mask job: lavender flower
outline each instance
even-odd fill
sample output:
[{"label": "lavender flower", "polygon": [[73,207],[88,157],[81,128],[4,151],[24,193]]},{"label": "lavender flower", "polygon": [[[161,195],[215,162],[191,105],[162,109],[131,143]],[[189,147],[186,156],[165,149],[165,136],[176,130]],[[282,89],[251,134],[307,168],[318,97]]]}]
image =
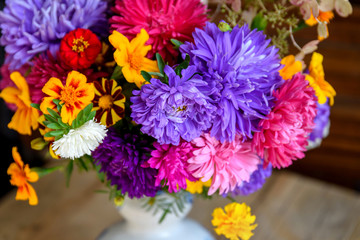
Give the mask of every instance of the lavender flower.
[{"label": "lavender flower", "polygon": [[263,163],[258,164],[258,170],[255,171],[251,174],[249,182],[243,181],[240,186],[236,187],[232,193],[234,196],[241,195],[246,196],[251,194],[257,191],[262,188],[266,181],[266,178],[270,177],[272,172],[272,166],[270,162],[266,168],[263,167]]},{"label": "lavender flower", "polygon": [[316,139],[321,139],[325,137],[324,135],[324,131],[326,127],[327,127],[329,123],[330,109],[328,102],[324,103],[326,104],[321,104],[317,103],[317,114],[314,120],[315,126],[315,127],[311,133],[309,139],[309,140],[314,141],[316,141]]},{"label": "lavender flower", "polygon": [[2,36],[0,40],[0,44],[4,46],[8,55],[5,62],[10,64],[11,69],[19,68],[37,54],[49,50],[55,57],[61,40],[68,32],[77,28],[83,28],[90,29],[96,33],[106,33],[107,20],[105,14],[107,7],[107,0],[90,0],[92,1],[83,0],[7,0],[5,8],[0,13],[0,21],[2,32]]},{"label": "lavender flower", "polygon": [[198,71],[204,74],[203,78],[208,84],[208,88],[201,89],[205,95],[208,95],[217,109],[211,131],[211,135],[215,137],[222,142],[227,141],[233,141],[236,134],[240,134],[245,137],[252,137],[252,131],[258,131],[257,127],[259,120],[264,118],[271,110],[273,98],[272,92],[281,84],[282,80],[278,72],[281,67],[277,48],[268,46],[270,42],[263,33],[255,30],[251,31],[247,25],[240,28],[236,27],[230,32],[222,32],[214,23],[207,23],[204,30],[196,29],[193,35],[194,39],[194,43],[187,42],[180,47],[183,57],[186,53],[190,55],[191,63],[197,67]]},{"label": "lavender flower", "polygon": [[210,128],[212,119],[213,106],[208,103],[208,98],[199,91],[198,87],[203,87],[207,85],[202,79],[200,75],[196,74],[196,67],[192,66],[181,71],[182,77],[178,76],[171,67],[165,66],[164,70],[169,80],[169,85],[162,82],[158,79],[151,79],[151,84],[143,85],[140,91],[133,91],[134,97],[131,98],[132,106],[131,105],[132,112],[131,116],[137,124],[142,124],[141,131],[157,139],[160,144],[168,144],[179,145],[180,137],[189,142],[195,138],[200,136],[202,132]]},{"label": "lavender flower", "polygon": [[101,172],[104,172],[111,183],[111,185],[116,185],[118,189],[122,191],[122,194],[128,193],[129,198],[135,197],[140,198],[144,195],[150,197],[154,197],[161,188],[159,187],[155,187],[155,177],[157,174],[157,170],[150,168],[144,168],[140,166],[148,161],[150,157],[151,150],[148,146],[152,144],[145,140],[141,140],[139,136],[129,133],[118,133],[115,128],[110,127],[107,136],[102,143],[92,154],[93,157],[96,163],[101,166]]}]

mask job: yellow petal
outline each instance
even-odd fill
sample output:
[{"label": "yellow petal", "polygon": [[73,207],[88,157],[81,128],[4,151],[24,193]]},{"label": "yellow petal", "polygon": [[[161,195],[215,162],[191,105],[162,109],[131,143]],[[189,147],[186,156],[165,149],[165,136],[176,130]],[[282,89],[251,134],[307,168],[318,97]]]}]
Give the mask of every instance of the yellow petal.
[{"label": "yellow petal", "polygon": [[29,204],[32,205],[37,205],[38,203],[38,198],[34,188],[29,184],[27,184],[28,191],[29,197]]},{"label": "yellow petal", "polygon": [[47,83],[46,83],[42,89],[43,92],[48,95],[56,99],[60,98],[61,94],[61,90],[62,91],[64,87],[60,79],[53,77],[52,78],[51,77]]},{"label": "yellow petal", "polygon": [[66,82],[66,86],[71,86],[75,89],[76,89],[81,85],[86,84],[87,80],[86,76],[76,71],[73,71],[68,74]]},{"label": "yellow petal", "polygon": [[56,106],[53,101],[55,99],[52,97],[44,97],[40,105],[40,110],[45,114],[49,114],[47,110],[49,108],[55,110],[56,108]]},{"label": "yellow petal", "polygon": [[140,33],[138,33],[136,37],[130,42],[130,49],[129,51],[133,53],[136,52],[142,56],[146,57],[145,56],[151,49],[152,48],[151,45],[149,45],[145,46],[145,43],[149,40],[149,36],[145,29],[141,29]]},{"label": "yellow petal", "polygon": [[121,45],[122,46],[125,46],[127,48],[129,45],[129,41],[125,36],[118,32],[119,31],[114,30],[110,36],[109,35],[109,40],[110,42],[113,47],[119,49]]},{"label": "yellow petal", "polygon": [[19,100],[18,96],[19,96],[21,92],[20,90],[13,87],[7,87],[3,89],[0,94],[0,97],[4,99],[4,101],[8,103],[12,103],[18,105]]}]

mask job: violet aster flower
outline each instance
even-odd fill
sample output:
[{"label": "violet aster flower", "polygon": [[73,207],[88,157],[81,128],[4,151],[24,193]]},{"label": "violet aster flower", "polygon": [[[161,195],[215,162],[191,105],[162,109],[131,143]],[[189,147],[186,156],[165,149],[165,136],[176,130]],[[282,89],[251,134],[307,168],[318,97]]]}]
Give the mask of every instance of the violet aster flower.
[{"label": "violet aster flower", "polygon": [[39,53],[49,50],[55,56],[62,38],[70,31],[79,28],[91,29],[94,33],[106,33],[107,20],[105,14],[107,7],[107,1],[103,0],[39,0],[35,1],[31,0],[7,0],[5,8],[0,13],[0,20],[2,35],[0,42],[4,47],[7,54],[6,63],[9,63],[11,69],[18,68]]},{"label": "violet aster flower", "polygon": [[137,124],[142,124],[141,131],[157,139],[160,144],[168,144],[179,145],[180,139],[181,138],[189,142],[195,138],[200,136],[202,132],[207,130],[211,125],[213,106],[207,102],[208,98],[199,91],[198,87],[204,87],[206,84],[200,75],[196,73],[196,67],[191,66],[186,69],[182,70],[182,77],[178,76],[171,67],[165,66],[164,70],[169,80],[168,86],[159,79],[151,79],[151,84],[147,84],[143,85],[140,91],[133,91],[134,97],[131,97],[132,107],[131,105],[132,112],[131,116]]},{"label": "violet aster flower", "polygon": [[119,133],[115,128],[110,127],[108,133],[103,142],[92,154],[93,157],[96,163],[101,166],[101,172],[104,172],[111,183],[111,185],[116,185],[119,190],[124,194],[128,193],[129,198],[140,198],[144,196],[154,197],[160,188],[155,186],[155,177],[157,174],[157,169],[145,168],[141,167],[142,164],[149,160],[151,151],[149,147],[152,144],[147,141],[140,139],[139,136],[129,133]]},{"label": "violet aster flower", "polygon": [[328,102],[324,103],[326,104],[321,104],[317,103],[317,114],[314,120],[315,126],[315,127],[311,133],[309,139],[312,141],[316,141],[316,139],[321,139],[325,137],[323,136],[325,128],[327,127],[329,123],[330,109]]},{"label": "violet aster flower", "polygon": [[270,40],[265,40],[266,36],[261,32],[255,30],[251,31],[247,25],[240,28],[236,26],[231,32],[222,32],[214,23],[207,23],[206,27],[202,30],[198,29],[193,33],[194,43],[187,42],[180,47],[184,57],[185,53],[190,55],[191,63],[197,67],[199,72],[203,74],[203,78],[208,84],[209,89],[205,89],[203,93],[210,96],[217,109],[211,131],[211,135],[222,142],[227,141],[234,141],[235,135],[239,134],[245,137],[252,138],[252,131],[258,131],[258,124],[259,120],[264,118],[271,110],[273,99],[272,92],[281,84],[282,80],[278,72],[281,67],[277,48],[273,46],[269,47]]},{"label": "violet aster flower", "polygon": [[251,174],[249,182],[245,181],[244,181],[237,187],[232,191],[232,195],[236,196],[237,195],[241,195],[246,196],[251,194],[257,191],[262,188],[266,181],[266,178],[270,177],[272,172],[272,166],[270,162],[266,168],[264,168],[263,163],[259,163],[261,164],[258,164],[258,169]]}]

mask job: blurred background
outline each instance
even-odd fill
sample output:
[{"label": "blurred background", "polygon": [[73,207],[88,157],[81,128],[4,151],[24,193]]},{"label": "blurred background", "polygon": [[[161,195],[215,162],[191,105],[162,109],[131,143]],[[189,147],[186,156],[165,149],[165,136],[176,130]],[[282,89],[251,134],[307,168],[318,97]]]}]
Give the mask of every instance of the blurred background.
[{"label": "blurred background", "polygon": [[[354,12],[350,17],[346,18],[337,17],[328,25],[329,29],[330,37],[321,43],[318,50],[324,57],[325,79],[334,87],[337,92],[334,105],[331,109],[331,122],[330,135],[324,140],[319,148],[307,152],[305,158],[294,162],[292,166],[282,171],[289,171],[298,173],[355,190],[360,191],[360,0],[356,1],[349,1],[353,4]],[[12,146],[18,146],[21,155],[26,163],[30,162],[32,167],[43,165],[45,163],[39,152],[30,149],[30,139],[27,137],[20,136],[14,131],[7,128],[13,113],[6,107],[2,98],[0,101],[0,137],[1,141],[0,182],[0,197],[13,188],[9,182],[9,177],[6,172],[9,165],[12,161],[11,150]],[[316,28],[308,28],[295,35],[296,41],[301,45],[317,38]],[[0,50],[0,63],[2,64],[4,57],[4,52],[2,48]],[[1,1],[0,8],[3,9],[4,1]],[[297,52],[293,48],[291,52]],[[305,59],[307,63],[310,59]]]}]

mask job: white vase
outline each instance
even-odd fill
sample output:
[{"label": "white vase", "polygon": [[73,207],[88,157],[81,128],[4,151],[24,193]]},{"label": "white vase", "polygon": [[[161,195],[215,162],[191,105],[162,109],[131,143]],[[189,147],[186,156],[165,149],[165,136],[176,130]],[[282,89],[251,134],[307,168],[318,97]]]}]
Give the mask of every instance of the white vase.
[{"label": "white vase", "polygon": [[[192,198],[184,203],[184,207],[182,211],[177,211],[177,214],[173,213],[168,213],[162,223],[158,223],[163,213],[161,210],[155,212],[155,208],[149,211],[146,210],[143,206],[147,199],[133,199],[125,198],[123,206],[118,208],[118,210],[125,220],[116,223],[103,231],[98,238],[98,240],[185,240],[215,240],[215,238],[203,227],[198,223],[193,220],[185,218],[191,209],[192,205]],[[170,200],[171,196],[162,193],[162,199]]]}]

